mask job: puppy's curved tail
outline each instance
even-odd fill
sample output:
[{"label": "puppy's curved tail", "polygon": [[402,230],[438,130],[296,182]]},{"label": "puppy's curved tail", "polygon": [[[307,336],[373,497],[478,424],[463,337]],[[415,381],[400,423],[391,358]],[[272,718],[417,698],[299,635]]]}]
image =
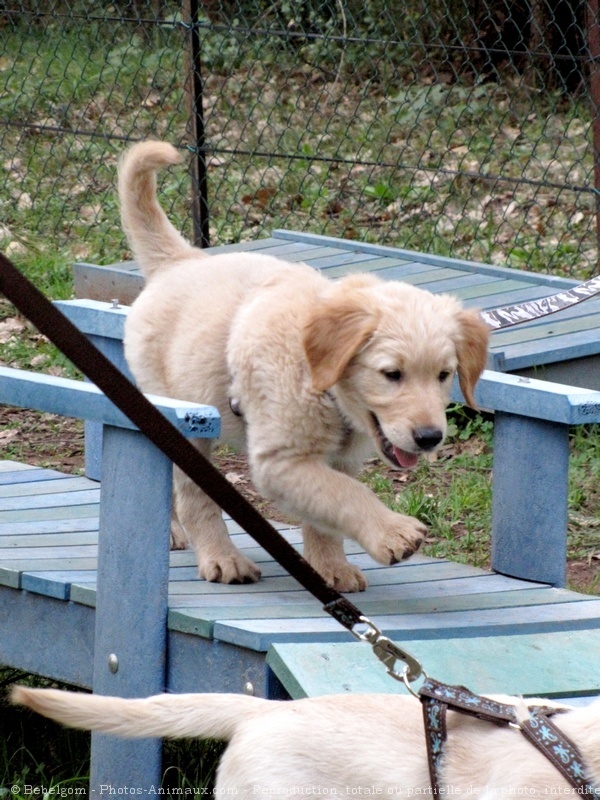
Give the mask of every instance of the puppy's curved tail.
[{"label": "puppy's curved tail", "polygon": [[122,224],[135,258],[147,278],[186,257],[202,255],[202,251],[192,247],[174,227],[159,204],[157,198],[156,171],[162,168],[181,163],[181,157],[176,148],[166,142],[146,141],[134,145],[123,154],[119,163],[118,176],[118,187]]},{"label": "puppy's curved tail", "polygon": [[16,685],[11,692],[10,698],[12,703],[25,706],[43,715],[71,727],[108,733],[127,738],[161,737],[172,738],[194,737],[230,740],[239,725],[250,717],[263,712],[273,702],[245,695],[229,694],[163,694],[143,699],[129,699],[51,689],[35,689]]}]

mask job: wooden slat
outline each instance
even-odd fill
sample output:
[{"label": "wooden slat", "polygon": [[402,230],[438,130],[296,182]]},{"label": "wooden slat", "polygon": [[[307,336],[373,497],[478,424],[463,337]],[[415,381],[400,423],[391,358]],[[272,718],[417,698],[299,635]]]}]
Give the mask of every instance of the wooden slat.
[{"label": "wooden slat", "polygon": [[[423,592],[423,596],[418,595],[411,598],[397,598],[393,586],[384,598],[377,598],[368,591],[356,600],[359,606],[370,614],[381,617],[398,612],[419,614],[432,612],[520,607],[547,604],[580,602],[582,598],[578,593],[548,587],[507,589],[503,591],[450,595],[441,597]],[[213,622],[219,619],[294,619],[319,616],[322,611],[321,605],[306,593],[282,592],[272,596],[255,594],[245,598],[242,604],[236,596],[226,596],[215,593],[213,597],[200,598],[196,595],[176,595],[171,597],[170,605],[171,609],[185,609],[180,618],[182,626],[188,616]]]},{"label": "wooden slat", "polygon": [[[0,366],[0,403],[78,418],[131,429],[135,427],[131,421],[92,383]],[[214,407],[147,395],[161,413],[185,435],[191,438],[216,437],[220,431],[220,415]]]},{"label": "wooden slat", "polygon": [[547,344],[549,351],[551,351],[553,338],[558,336],[586,330],[600,330],[600,308],[593,309],[591,305],[587,309],[583,306],[573,308],[573,314],[568,316],[561,313],[548,317],[539,319],[536,324],[522,326],[496,331],[493,336],[495,346],[508,346],[526,341],[542,341]]},{"label": "wooden slat", "polygon": [[278,247],[282,245],[282,241],[280,237],[268,237],[264,239],[259,239],[236,243],[211,247],[209,253],[217,255],[224,253],[230,252],[239,253],[237,252],[267,251],[272,247]]},{"label": "wooden slat", "polygon": [[84,531],[34,534],[26,536],[22,535],[16,535],[8,533],[0,538],[0,560],[2,560],[4,554],[9,550],[17,551],[24,547],[30,548],[88,544],[97,544],[98,536],[97,530]]},{"label": "wooden slat", "polygon": [[17,472],[37,469],[30,465],[20,463],[9,460],[0,460],[0,473],[7,472]]},{"label": "wooden slat", "polygon": [[79,545],[62,545],[38,547],[24,547],[5,549],[1,550],[1,563],[5,565],[13,561],[30,561],[32,570],[36,561],[42,561],[48,558],[52,559],[95,556],[97,553],[97,544],[83,544]]},{"label": "wooden slat", "polygon": [[55,518],[36,520],[29,520],[17,522],[13,521],[0,524],[0,543],[1,537],[13,535],[25,536],[38,534],[86,531],[98,531],[98,508],[94,506],[93,509],[94,512],[87,517],[74,517],[66,519]]},{"label": "wooden slat", "polygon": [[[474,692],[534,696],[565,697],[600,693],[600,631],[563,631],[529,635],[460,639],[444,638],[433,641],[413,640],[407,650],[420,660],[429,675],[440,681],[456,685],[467,685]],[[318,644],[274,644],[267,656],[267,662],[293,698],[342,693],[407,693],[404,684],[390,678],[367,644],[354,642]]]},{"label": "wooden slat", "polygon": [[272,232],[273,238],[289,241],[301,242],[315,246],[333,246],[377,255],[381,257],[387,256],[405,258],[410,261],[418,260],[428,265],[457,269],[501,277],[518,275],[523,282],[553,287],[557,291],[577,285],[577,281],[561,277],[513,269],[508,267],[496,266],[479,262],[474,262],[426,253],[410,251],[395,247],[341,239],[323,235],[278,229]]},{"label": "wooden slat", "polygon": [[[567,425],[600,423],[600,392],[511,375],[485,371],[478,382],[476,389],[476,399],[480,407],[560,423]],[[452,388],[452,399],[460,402],[462,397],[456,385]]]},{"label": "wooden slat", "polygon": [[[16,484],[32,482],[49,481],[64,479],[65,475],[57,471],[32,467],[28,469],[18,469],[14,468],[16,462],[0,461],[0,487]],[[29,465],[21,465],[25,467]]]},{"label": "wooden slat", "polygon": [[[506,634],[534,633],[555,630],[576,630],[600,628],[600,600],[590,599],[575,603],[546,605],[529,607],[526,615],[521,608],[490,609],[420,614],[390,615],[376,621],[387,635],[401,641],[409,641],[415,638],[439,638],[450,633],[453,637],[490,636]],[[274,642],[339,641],[348,640],[352,637],[333,620],[318,618],[306,619],[297,620],[292,633],[285,621],[274,619],[245,621],[221,620],[214,625],[214,637],[225,642],[263,652]]]},{"label": "wooden slat", "polygon": [[336,274],[335,270],[346,267],[345,272],[369,272],[373,270],[372,258],[370,255],[337,250],[332,248],[328,248],[320,251],[315,251],[305,261],[311,266],[323,270],[328,277],[332,277]]},{"label": "wooden slat", "polygon": [[0,511],[0,528],[2,524],[12,524],[29,523],[53,520],[61,521],[68,520],[74,520],[84,518],[94,518],[97,523],[98,513],[98,503],[87,505],[81,505],[76,503],[68,506],[63,506],[52,508],[25,509],[9,511]]},{"label": "wooden slat", "polygon": [[600,339],[597,330],[576,331],[562,336],[557,336],[552,339],[551,347],[547,347],[542,340],[524,342],[504,348],[506,369],[513,371],[573,359],[578,359],[598,354]]},{"label": "wooden slat", "polygon": [[[65,572],[57,571],[50,573],[42,573],[28,572],[23,574],[21,578],[21,589],[61,600],[69,600],[70,596],[71,583],[75,581],[82,582],[93,575],[88,571],[72,571],[70,570]],[[95,577],[90,582],[95,582]]]},{"label": "wooden slat", "polygon": [[84,487],[80,490],[51,493],[29,494],[13,497],[3,497],[0,502],[0,521],[10,512],[25,512],[35,509],[46,509],[68,507],[98,503],[100,498],[100,488],[89,489]]},{"label": "wooden slat", "polygon": [[23,498],[27,497],[49,495],[73,491],[73,492],[91,489],[99,489],[98,483],[83,477],[69,477],[63,476],[60,479],[54,476],[48,480],[32,481],[0,485],[0,509],[5,509],[5,498]]}]

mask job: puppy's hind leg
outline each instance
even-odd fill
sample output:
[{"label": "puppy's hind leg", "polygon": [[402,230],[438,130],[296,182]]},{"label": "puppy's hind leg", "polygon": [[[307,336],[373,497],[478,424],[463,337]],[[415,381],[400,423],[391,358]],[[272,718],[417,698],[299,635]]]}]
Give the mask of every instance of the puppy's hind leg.
[{"label": "puppy's hind leg", "polygon": [[303,552],[304,556],[314,568],[326,581],[333,588],[341,592],[349,592],[364,591],[368,584],[361,570],[348,562],[344,550],[343,539],[339,536],[320,533],[316,528],[306,522],[302,527],[304,547]]},{"label": "puppy's hind leg", "polygon": [[[192,481],[180,469],[174,468],[174,503],[176,516],[197,556],[199,576],[209,581],[228,583],[248,583],[258,581],[261,574],[259,568],[249,559],[244,556],[232,543],[223,518],[221,509]],[[193,443],[208,456],[211,444],[205,440],[197,440]]]},{"label": "puppy's hind leg", "polygon": [[185,531],[179,522],[173,509],[171,519],[170,550],[180,550],[188,548],[188,540]]}]

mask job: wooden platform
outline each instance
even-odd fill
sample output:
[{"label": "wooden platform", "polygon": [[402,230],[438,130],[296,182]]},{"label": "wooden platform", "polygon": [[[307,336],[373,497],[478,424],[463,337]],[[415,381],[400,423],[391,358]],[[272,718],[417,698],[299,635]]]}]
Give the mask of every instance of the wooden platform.
[{"label": "wooden platform", "polygon": [[[577,281],[524,271],[322,236],[276,229],[271,238],[212,248],[211,253],[253,251],[274,255],[288,261],[304,261],[333,279],[353,271],[370,272],[383,278],[409,282],[435,292],[447,292],[456,296],[468,307],[487,309],[544,297],[575,285]],[[559,314],[492,334],[489,369],[530,376],[587,388],[600,389],[600,297],[587,301]],[[115,297],[128,306],[144,285],[136,262],[122,262],[107,266],[79,263],[74,268],[76,297],[109,301]]]},{"label": "wooden platform", "polygon": [[[475,670],[461,662],[460,654],[479,651],[478,691],[512,691],[528,674],[530,686],[522,685],[520,691],[532,693],[589,694],[600,692],[600,600],[543,583],[520,580],[444,560],[417,555],[405,563],[389,567],[379,566],[350,542],[350,560],[366,572],[370,587],[354,599],[365,613],[374,617],[390,637],[412,645],[440,679],[471,680]],[[249,679],[259,694],[274,693],[259,663],[274,644],[353,642],[352,637],[328,616],[306,591],[229,519],[228,526],[236,545],[260,565],[264,577],[257,585],[225,586],[198,580],[192,551],[170,552],[168,625],[176,647],[177,634],[185,634],[187,668],[183,675],[174,665],[170,671],[169,688],[175,691],[241,691]],[[0,462],[0,585],[64,604],[63,612],[53,603],[59,616],[75,605],[87,611],[95,606],[99,519],[100,485],[90,480],[7,461]],[[346,683],[351,691],[400,691],[404,688],[389,679],[366,645],[352,644],[349,649],[364,666],[359,675],[349,674],[340,682],[336,650],[330,651],[327,672],[332,677],[330,691]],[[72,653],[59,672],[63,679],[91,686],[91,660],[87,669],[74,654],[76,631],[51,624],[57,650]],[[291,668],[284,656],[269,662],[288,692],[298,697],[305,670]],[[289,542],[300,546],[300,530],[277,525]],[[551,632],[557,644],[550,657],[539,634]],[[205,661],[211,643],[210,669],[190,670],[195,658]],[[506,651],[501,663],[488,652],[502,640]],[[31,664],[44,675],[49,668],[41,654]],[[568,668],[569,641],[573,641],[572,657],[583,669]],[[506,647],[506,637],[518,635],[518,643]],[[423,642],[437,641],[424,649]]]}]

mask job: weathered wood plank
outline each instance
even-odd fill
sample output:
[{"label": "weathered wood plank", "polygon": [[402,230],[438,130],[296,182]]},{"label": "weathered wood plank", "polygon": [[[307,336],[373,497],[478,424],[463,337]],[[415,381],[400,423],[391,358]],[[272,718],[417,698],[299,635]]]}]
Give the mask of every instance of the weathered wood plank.
[{"label": "weathered wood plank", "polygon": [[[95,581],[95,572],[97,565],[97,557],[82,557],[64,558],[56,559],[44,559],[40,565],[48,575],[53,572],[89,571],[91,582]],[[21,583],[22,576],[26,573],[35,570],[36,562],[29,560],[22,561],[0,561],[0,584],[17,588],[22,588]]]},{"label": "weathered wood plank", "polygon": [[[5,497],[0,500],[0,519],[2,519],[5,513],[16,511],[26,512],[30,510],[70,507],[99,503],[100,497],[100,488],[89,489],[84,487],[80,490],[61,492],[33,494],[27,494],[20,496]],[[91,486],[94,483],[90,481]]]},{"label": "weathered wood plank", "polygon": [[281,237],[270,236],[264,239],[257,239],[242,242],[211,247],[208,252],[217,255],[223,253],[232,252],[236,253],[241,252],[251,252],[255,250],[262,251],[267,251],[272,247],[278,247],[282,245]]},{"label": "weathered wood plank", "polygon": [[[78,418],[102,422],[130,429],[134,427],[127,417],[103,395],[97,387],[90,383],[0,366],[0,403]],[[218,411],[212,407],[148,395],[150,399],[167,419],[189,438],[218,437],[220,430],[220,417]]]},{"label": "weathered wood plank", "polygon": [[129,311],[129,306],[125,305],[114,306],[112,302],[104,302],[88,299],[80,299],[78,300],[57,301],[53,304],[74,324],[84,333],[122,341],[124,337],[125,324]]},{"label": "weathered wood plank", "polygon": [[[424,614],[390,615],[374,620],[389,637],[403,641],[410,641],[414,639],[437,639],[450,634],[455,637],[492,636],[527,633],[528,634],[556,630],[588,630],[600,628],[600,600],[594,598],[575,603],[529,606],[526,616],[521,608],[483,609]],[[274,642],[347,641],[353,638],[332,619],[314,618],[304,618],[297,620],[292,633],[284,620],[219,620],[214,627],[214,637],[234,645],[265,652]]]},{"label": "weathered wood plank", "polygon": [[539,340],[527,341],[504,348],[506,355],[506,369],[517,370],[568,360],[579,359],[598,354],[600,340],[596,330],[582,330],[559,336],[554,337],[551,342],[551,347],[544,347],[545,343]]},{"label": "weathered wood plank", "polygon": [[494,346],[505,346],[516,345],[526,341],[538,341],[546,344],[550,354],[552,350],[552,343],[554,338],[560,336],[587,330],[593,330],[597,331],[600,327],[600,308],[594,313],[584,313],[585,308],[581,306],[578,314],[567,317],[560,314],[538,320],[538,324],[497,331],[494,335]]},{"label": "weathered wood plank", "polygon": [[46,547],[88,544],[96,544],[98,539],[98,531],[78,531],[73,533],[65,532],[52,532],[40,534],[22,535],[16,535],[8,533],[4,536],[0,537],[0,561],[7,550],[18,550],[24,547],[30,548],[41,547]]},{"label": "weathered wood plank", "polygon": [[10,464],[14,465],[15,462],[0,461],[0,487],[4,487],[10,485],[32,482],[49,481],[64,479],[65,475],[57,471],[33,467],[19,470],[10,468]]},{"label": "weathered wood plank", "polygon": [[[475,593],[468,595],[428,596],[426,592],[421,596],[402,599],[400,604],[395,596],[394,588],[390,587],[387,596],[381,599],[371,596],[368,592],[357,601],[361,608],[370,614],[382,617],[391,614],[408,614],[515,607],[522,608],[535,605],[580,602],[582,598],[580,594],[550,587],[518,588],[489,593]],[[241,604],[235,596],[216,596],[200,599],[194,595],[175,595],[170,598],[170,608],[174,615],[173,620],[179,619],[182,626],[188,618],[216,621],[220,619],[293,619],[318,616],[322,611],[321,604],[305,593],[283,592],[274,595],[251,595]]]},{"label": "weathered wood plank", "polygon": [[98,503],[88,505],[80,505],[76,504],[54,508],[43,508],[19,510],[7,511],[0,511],[0,525],[5,524],[33,523],[33,522],[53,520],[62,521],[71,519],[92,518],[97,522],[98,514]]},{"label": "weathered wood plank", "polygon": [[[203,594],[211,592],[210,588],[198,579],[198,572],[195,560],[183,565],[173,567],[171,572],[172,588],[173,593],[187,593],[187,587],[190,581],[193,582],[192,593],[196,591]],[[268,578],[271,586],[273,579],[288,578],[288,572],[263,551],[259,550],[255,551],[243,549],[244,555],[257,556],[251,559],[260,566],[262,573],[261,582],[257,585],[261,587]],[[382,568],[375,566],[369,556],[363,553],[362,557],[351,557],[350,561],[367,573],[367,578],[373,586],[389,583],[391,578],[396,576],[392,573],[381,573]],[[414,575],[409,577],[414,582],[420,580],[436,580],[435,573],[432,569],[430,573],[418,578]],[[194,588],[201,585],[206,587],[203,589]],[[438,573],[440,579],[445,576]],[[404,576],[408,577],[408,573],[403,573]],[[273,591],[270,587],[267,591]],[[406,582],[410,582],[407,578]]]},{"label": "weathered wood plank", "polygon": [[271,234],[272,238],[305,243],[315,246],[331,246],[356,250],[361,252],[372,253],[382,257],[388,256],[405,258],[410,261],[420,261],[428,265],[448,267],[501,277],[518,274],[524,282],[552,286],[557,291],[577,285],[577,281],[570,279],[487,264],[480,262],[474,262],[437,255],[406,250],[390,246],[373,244],[351,240],[345,240],[323,235],[279,229],[275,229]]},{"label": "weathered wood plank", "polygon": [[316,250],[309,256],[305,259],[306,263],[315,268],[321,270],[329,277],[335,277],[338,273],[339,269],[344,268],[345,273],[360,271],[363,272],[371,272],[375,267],[372,259],[370,255],[357,253],[330,248],[325,248],[321,250]]},{"label": "weathered wood plank", "polygon": [[[477,384],[476,399],[480,407],[570,425],[600,422],[600,392],[501,373],[485,371]],[[457,388],[453,386],[452,397],[458,401],[463,400]]]},{"label": "weathered wood plank", "polygon": [[45,480],[26,482],[6,485],[0,485],[0,508],[5,509],[5,498],[22,498],[34,496],[39,496],[70,492],[77,492],[92,489],[99,489],[99,484],[84,477],[79,477],[64,477],[61,479],[55,478],[51,480]]},{"label": "weathered wood plank", "polygon": [[[513,695],[563,697],[600,693],[600,631],[562,631],[530,635],[459,639],[446,638],[433,641],[411,641],[408,651],[421,661],[428,675],[448,684],[468,685],[472,691],[484,693],[505,693]],[[383,666],[364,643],[274,644],[267,655],[267,662],[293,698],[341,693],[406,693],[405,685],[388,676]]]},{"label": "weathered wood plank", "polygon": [[423,265],[421,264],[399,258],[394,259],[390,258],[381,258],[371,255],[368,261],[355,261],[337,266],[333,265],[325,266],[321,264],[320,269],[327,278],[336,279],[348,274],[364,272],[372,272],[376,274],[384,274],[385,270],[389,268],[393,268],[397,270],[397,280],[405,280],[403,276],[408,276],[416,274],[423,270]]},{"label": "weathered wood plank", "polygon": [[28,470],[32,470],[36,469],[35,467],[27,464],[24,464],[10,460],[0,460],[0,473],[5,472],[19,472]]},{"label": "weathered wood plank", "polygon": [[74,532],[83,531],[98,531],[98,508],[94,506],[95,512],[95,516],[93,513],[88,517],[79,518],[75,517],[67,519],[62,518],[42,520],[33,520],[17,522],[14,521],[6,523],[0,524],[0,537],[8,535],[26,535],[50,533]]},{"label": "weathered wood plank", "polygon": [[31,569],[41,566],[35,563],[47,559],[52,559],[82,557],[94,557],[97,553],[97,544],[83,544],[81,545],[67,545],[47,547],[23,547],[4,549],[1,551],[1,563],[8,564],[13,561],[18,561],[23,562],[29,560],[31,563]]},{"label": "weathered wood plank", "polygon": [[[91,576],[88,571],[58,571],[51,573],[41,573],[31,572],[23,573],[21,577],[21,589],[65,601],[69,600],[71,584],[74,581],[84,582]],[[91,583],[96,579],[88,581]]]},{"label": "weathered wood plank", "polygon": [[[567,425],[553,425],[546,421],[497,412],[494,423],[494,458],[492,512],[492,567],[502,573],[530,580],[538,580],[564,587],[566,580],[567,544],[566,538],[568,497],[569,433]],[[527,471],[517,467],[527,462]]]}]

